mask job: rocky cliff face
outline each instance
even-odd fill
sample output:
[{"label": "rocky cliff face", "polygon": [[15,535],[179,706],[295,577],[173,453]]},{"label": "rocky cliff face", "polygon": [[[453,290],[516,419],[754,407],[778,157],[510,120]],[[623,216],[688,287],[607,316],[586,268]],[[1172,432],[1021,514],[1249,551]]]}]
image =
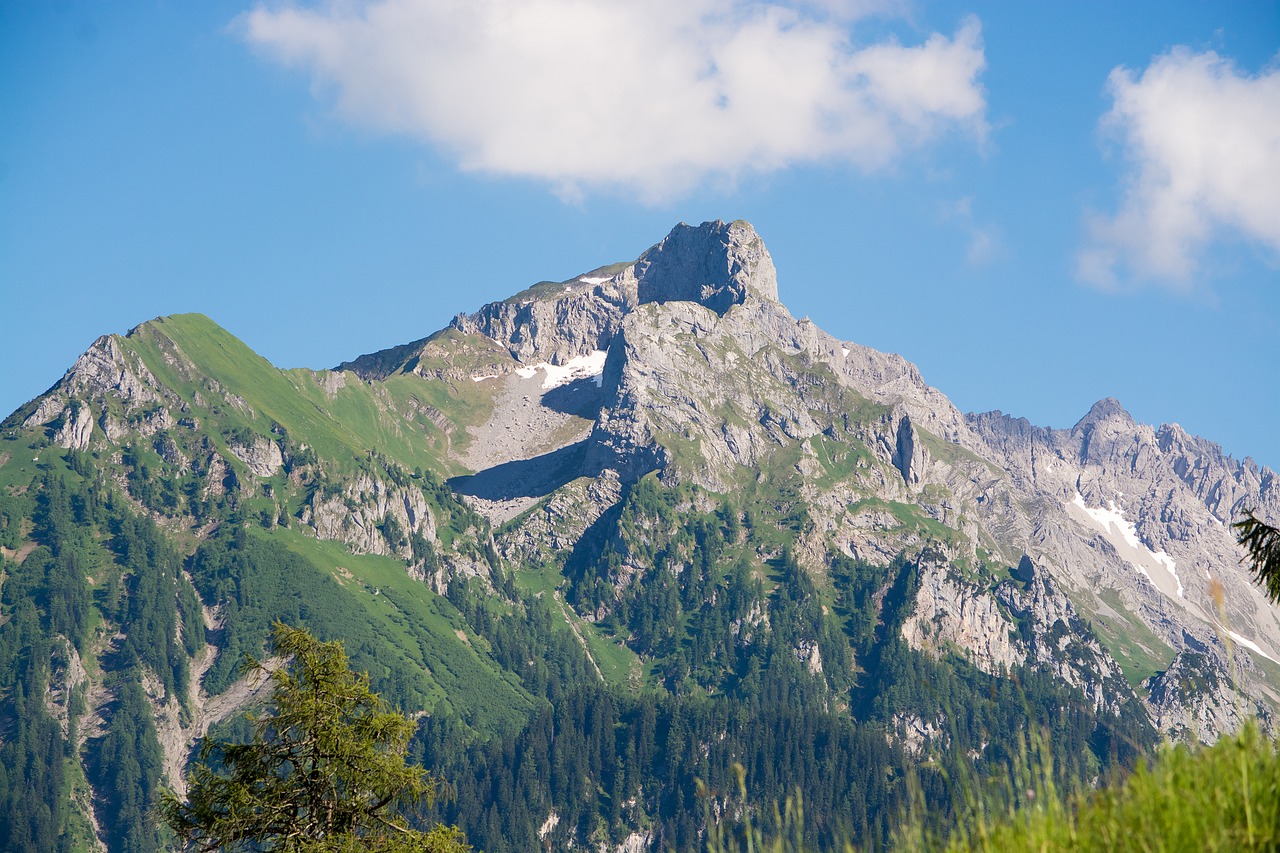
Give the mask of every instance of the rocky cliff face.
[{"label": "rocky cliff face", "polygon": [[435,521],[421,491],[392,483],[363,473],[335,488],[315,491],[299,516],[301,523],[312,526],[318,539],[341,541],[358,553],[392,555],[412,558],[411,535],[419,535],[429,542],[436,541],[437,533]]},{"label": "rocky cliff face", "polygon": [[[598,350],[606,350],[620,330],[623,317],[643,303],[697,302],[722,315],[731,307],[752,298],[777,301],[776,271],[763,242],[748,223],[738,221],[730,224],[711,222],[695,227],[682,224],[635,262],[613,272],[604,268],[561,283],[545,282],[501,302],[489,303],[473,314],[457,316],[450,327],[463,335],[481,335],[507,351],[516,362],[559,365]],[[369,379],[380,379],[397,372],[415,369],[435,335],[416,342],[360,357],[341,366]]]},{"label": "rocky cliff face", "polygon": [[[669,485],[687,483],[720,495],[763,484],[795,483],[809,523],[795,542],[798,555],[818,574],[830,548],[873,561],[932,546],[947,558],[930,568],[906,636],[916,648],[957,647],[990,672],[1020,664],[1045,668],[1112,709],[1138,694],[1164,729],[1204,736],[1214,725],[1188,726],[1171,708],[1168,691],[1139,683],[1143,672],[1159,674],[1190,652],[1208,648],[1207,665],[1265,706],[1279,698],[1280,619],[1243,572],[1228,523],[1246,506],[1280,516],[1280,492],[1274,472],[1224,456],[1216,446],[1168,424],[1158,429],[1135,423],[1115,400],[1100,401],[1072,430],[1045,429],[998,413],[964,416],[906,360],[835,338],[789,313],[778,300],[776,271],[760,237],[744,222],[679,227],[631,265],[535,289],[456,320],[452,330],[503,349],[513,362],[477,380],[513,388],[521,370],[575,363],[593,353],[606,353],[587,406],[574,409],[577,426],[558,443],[550,421],[539,436],[540,455],[521,457],[515,449],[498,461],[504,473],[530,475],[525,494],[501,501],[500,521],[558,491],[579,476],[628,483],[653,470]],[[1001,574],[1027,557],[1038,578],[1024,590]],[[559,411],[567,394],[542,387],[531,397],[534,406]],[[513,542],[546,536],[547,519],[540,515]],[[477,507],[498,513],[498,504],[476,487]],[[1221,608],[1211,600],[1218,583],[1226,593]],[[1010,626],[1031,625],[1023,640]],[[390,350],[363,363],[388,362]],[[476,483],[493,479],[482,469]]]},{"label": "rocky cliff face", "polygon": [[[1119,608],[1136,615],[1176,656],[1206,653],[1224,681],[1231,677],[1248,693],[1275,702],[1274,665],[1280,654],[1280,628],[1275,611],[1241,568],[1241,555],[1228,524],[1246,508],[1257,508],[1265,517],[1278,517],[1275,472],[1226,457],[1214,443],[1188,436],[1176,424],[1155,428],[1136,423],[1116,400],[1102,400],[1070,430],[1042,429],[997,413],[969,416],[979,440],[976,446],[1010,472],[1010,484],[1017,499],[1039,505],[1043,523],[1028,536],[1044,557],[1060,566],[1059,573],[1096,617],[1105,619]],[[1158,689],[1150,695],[1154,716],[1160,720],[1170,719],[1170,692]],[[1206,729],[1180,718],[1170,729],[1202,733]]]},{"label": "rocky cliff face", "polygon": [[742,304],[751,297],[773,302],[778,299],[776,272],[771,258],[764,244],[749,223],[736,221],[726,226],[720,222],[709,222],[697,227],[678,226],[661,242],[643,254],[624,279],[624,288],[629,291],[632,280],[639,303],[696,302],[723,316],[734,305]]}]

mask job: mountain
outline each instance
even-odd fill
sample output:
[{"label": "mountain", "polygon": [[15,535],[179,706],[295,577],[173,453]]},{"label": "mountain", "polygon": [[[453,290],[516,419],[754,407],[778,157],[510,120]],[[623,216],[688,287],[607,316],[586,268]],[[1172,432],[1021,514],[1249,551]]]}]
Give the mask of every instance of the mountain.
[{"label": "mountain", "polygon": [[5,849],[160,849],[171,841],[147,822],[160,785],[179,788],[191,748],[206,732],[232,732],[258,693],[235,669],[244,654],[260,655],[272,619],[306,624],[323,637],[340,637],[383,695],[422,718],[416,755],[452,779],[458,795],[431,815],[460,823],[485,850],[582,845],[632,851],[694,845],[707,809],[726,809],[736,761],[763,802],[801,789],[812,831],[884,840],[915,779],[932,803],[947,803],[946,774],[1003,767],[1030,726],[1048,731],[1063,772],[1084,780],[1133,763],[1161,738],[1211,741],[1252,714],[1272,729],[1280,696],[1280,615],[1251,583],[1229,525],[1246,508],[1280,518],[1277,475],[1174,426],[1138,425],[1116,400],[1102,400],[1069,431],[1041,428],[1000,413],[962,414],[905,359],[837,339],[785,310],[768,248],[747,222],[680,225],[636,260],[537,285],[464,316],[426,338],[355,358],[330,371],[278,370],[204,316],[167,316],[95,342],[50,391],[13,413],[0,428],[0,682],[9,710],[0,714],[0,833]]}]

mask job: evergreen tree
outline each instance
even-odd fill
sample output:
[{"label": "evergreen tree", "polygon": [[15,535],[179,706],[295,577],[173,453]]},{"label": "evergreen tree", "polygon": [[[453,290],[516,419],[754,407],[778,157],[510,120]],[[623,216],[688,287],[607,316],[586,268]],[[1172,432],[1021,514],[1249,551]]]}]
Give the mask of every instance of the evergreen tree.
[{"label": "evergreen tree", "polygon": [[254,736],[248,744],[206,741],[193,768],[187,801],[168,795],[162,808],[167,821],[190,848],[201,850],[340,851],[372,850],[387,853],[461,853],[469,849],[457,828],[437,826],[426,832],[411,829],[401,812],[422,801],[430,806],[438,781],[420,768],[405,764],[405,752],[415,725],[369,689],[368,675],[352,673],[340,642],[321,643],[305,630],[275,622],[271,635],[272,650],[290,662],[274,669],[252,659],[245,668],[274,684],[273,695],[264,713],[252,721]]},{"label": "evergreen tree", "polygon": [[1238,531],[1238,541],[1246,550],[1252,565],[1255,578],[1273,602],[1280,604],[1280,529],[1266,523],[1256,517],[1252,511],[1247,511],[1244,518],[1232,526]]}]

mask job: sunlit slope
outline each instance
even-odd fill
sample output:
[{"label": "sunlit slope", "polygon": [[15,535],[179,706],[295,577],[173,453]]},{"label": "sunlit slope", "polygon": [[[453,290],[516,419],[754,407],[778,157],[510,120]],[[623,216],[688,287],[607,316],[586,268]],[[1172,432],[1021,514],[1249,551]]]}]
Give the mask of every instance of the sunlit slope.
[{"label": "sunlit slope", "polygon": [[140,355],[153,374],[189,406],[208,415],[225,434],[242,427],[261,433],[279,425],[293,442],[310,446],[320,458],[341,463],[375,450],[408,469],[420,468],[444,473],[448,467],[442,455],[451,438],[436,420],[453,429],[446,411],[455,407],[465,411],[485,408],[484,389],[449,389],[410,374],[391,377],[379,383],[368,383],[347,372],[278,369],[203,314],[183,314],[159,318],[142,325],[120,342]]}]

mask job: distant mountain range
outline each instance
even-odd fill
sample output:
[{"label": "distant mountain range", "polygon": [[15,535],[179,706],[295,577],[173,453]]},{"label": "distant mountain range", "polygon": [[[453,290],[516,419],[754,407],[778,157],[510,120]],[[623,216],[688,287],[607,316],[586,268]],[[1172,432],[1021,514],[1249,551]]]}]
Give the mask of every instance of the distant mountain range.
[{"label": "distant mountain range", "polygon": [[835,338],[784,308],[771,255],[748,222],[679,225],[636,260],[533,286],[420,340],[356,358],[330,371],[278,370],[203,315],[167,316],[97,340],[50,391],[11,414],[0,431],[0,691],[1,848],[159,850],[171,842],[148,811],[163,783],[182,789],[182,768],[206,731],[229,732],[257,694],[235,668],[244,654],[261,655],[269,623],[278,617],[345,641],[355,664],[400,708],[425,714],[416,754],[454,779],[458,796],[432,814],[459,823],[483,849],[681,849],[696,841],[704,813],[693,780],[728,792],[735,760],[765,800],[801,788],[814,833],[840,829],[882,840],[896,819],[911,767],[925,774],[925,794],[946,799],[927,767],[1003,765],[1027,726],[1047,728],[1068,772],[1086,779],[1133,761],[1160,738],[1212,741],[1253,714],[1272,730],[1280,700],[1280,614],[1251,583],[1229,525],[1247,508],[1280,519],[1278,476],[1176,427],[1136,424],[1117,400],[1101,400],[1070,430],[1045,429],[1000,413],[962,414],[905,359]]}]

